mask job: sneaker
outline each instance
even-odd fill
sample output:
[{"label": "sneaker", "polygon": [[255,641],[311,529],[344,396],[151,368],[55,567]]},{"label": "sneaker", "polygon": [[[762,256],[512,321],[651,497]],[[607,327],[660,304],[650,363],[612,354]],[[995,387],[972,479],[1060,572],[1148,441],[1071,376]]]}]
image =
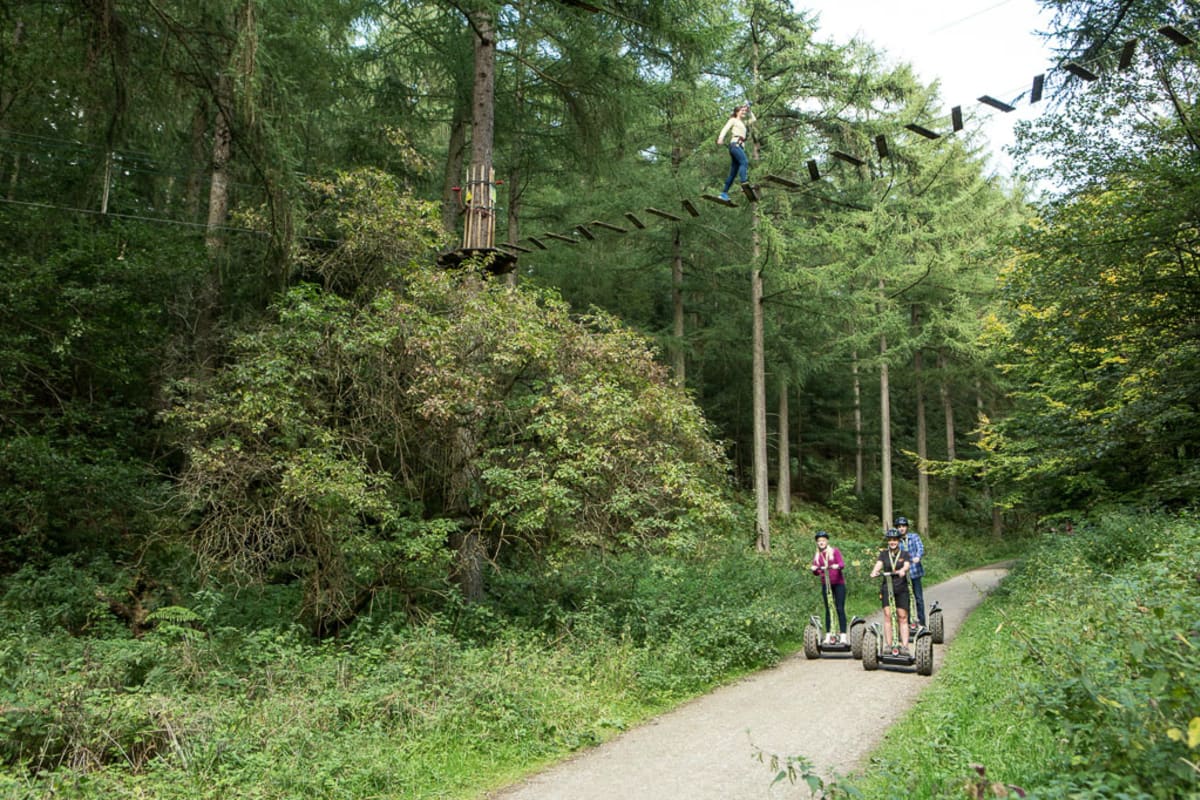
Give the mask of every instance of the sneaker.
[{"label": "sneaker", "polygon": [[730,198],[727,192],[721,192],[718,196],[720,200],[726,201],[730,201]]},{"label": "sneaker", "polygon": [[847,633],[841,633],[839,636],[839,643],[844,645],[848,643]]}]

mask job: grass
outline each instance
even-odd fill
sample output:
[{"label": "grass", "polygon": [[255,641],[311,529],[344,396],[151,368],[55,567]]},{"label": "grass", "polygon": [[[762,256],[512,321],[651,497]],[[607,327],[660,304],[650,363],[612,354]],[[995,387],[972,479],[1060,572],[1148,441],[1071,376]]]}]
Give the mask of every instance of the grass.
[{"label": "grass", "polygon": [[879,748],[871,755],[867,769],[853,778],[854,784],[868,798],[920,798],[964,797],[963,783],[978,775],[972,765],[982,764],[990,781],[1028,786],[1039,780],[1048,765],[1036,757],[1059,750],[1053,729],[1027,704],[1021,686],[1030,667],[1023,660],[1024,651],[1006,629],[1005,601],[994,598],[986,600],[963,624],[930,687],[922,694],[913,710],[888,732]]}]

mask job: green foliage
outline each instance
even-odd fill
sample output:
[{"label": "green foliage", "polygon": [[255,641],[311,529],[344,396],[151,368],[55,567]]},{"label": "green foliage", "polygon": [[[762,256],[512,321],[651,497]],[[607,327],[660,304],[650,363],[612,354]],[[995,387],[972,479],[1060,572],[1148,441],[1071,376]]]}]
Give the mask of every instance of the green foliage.
[{"label": "green foliage", "polygon": [[159,444],[152,421],[156,378],[175,329],[163,306],[163,295],[187,287],[189,267],[176,240],[153,236],[137,225],[59,224],[63,220],[38,220],[7,210],[0,211],[0,404],[0,572],[10,571],[24,563],[79,552],[86,558],[103,550],[112,555],[136,553],[144,541],[144,532],[157,524],[153,507],[161,502],[162,479],[150,462]]},{"label": "green foliage", "polygon": [[1194,668],[1198,639],[1194,603],[1190,603],[1200,569],[1200,528],[1193,517],[1168,518],[1112,513],[1044,547],[1011,590],[1038,595],[1029,601],[1056,624],[1017,624],[1027,657],[1039,665],[1039,680],[1030,688],[1040,710],[1069,743],[1069,773],[1083,785],[1099,778],[1108,788],[1162,798],[1183,796],[1200,786],[1200,774],[1195,765],[1200,742],[1187,735],[1200,707],[1200,680]]},{"label": "green foliage", "polygon": [[1197,769],[1200,685],[1194,666],[1198,640],[1194,599],[1200,534],[1195,518],[1115,512],[1078,526],[1073,535],[1050,534],[1033,547],[999,591],[964,623],[933,686],[912,713],[889,734],[874,759],[881,769],[858,784],[870,796],[881,796],[889,782],[882,775],[909,774],[905,789],[910,797],[961,798],[967,786],[984,786],[972,773],[983,764],[992,783],[1020,785],[1036,798],[1170,798],[1194,796],[1200,783]]},{"label": "green foliage", "polygon": [[[1071,50],[1062,55],[1106,69],[1109,77],[1084,91],[1067,87],[1075,96],[1054,115],[1028,127],[1021,148],[1045,166],[1038,175],[1057,192],[1040,206],[1040,218],[1017,238],[1015,258],[1002,275],[1005,306],[992,327],[998,360],[1013,378],[1013,410],[987,427],[990,473],[1013,489],[1013,496],[1044,508],[1084,508],[1110,501],[1185,507],[1193,502],[1198,484],[1196,378],[1200,363],[1195,333],[1197,276],[1194,240],[1198,156],[1196,120],[1179,98],[1194,93],[1198,81],[1193,59],[1161,37],[1145,36],[1179,12],[1166,3],[1082,3],[1057,1],[1054,24]],[[1137,37],[1139,48],[1134,70],[1107,70],[1121,49],[1113,44]]]},{"label": "green foliage", "polygon": [[[306,582],[305,615],[320,634],[351,620],[375,592],[391,586],[411,590],[439,585],[451,554],[446,543],[462,528],[483,532],[492,551],[513,538],[536,548],[622,548],[666,539],[683,549],[706,527],[729,518],[722,454],[698,408],[668,380],[645,341],[602,312],[578,318],[552,292],[507,287],[474,276],[425,271],[395,260],[417,244],[405,244],[386,207],[365,207],[352,201],[366,177],[344,176],[331,203],[344,204],[338,230],[347,239],[337,251],[325,254],[320,271],[341,289],[359,292],[360,304],[305,284],[290,291],[277,306],[278,321],[246,332],[233,342],[229,362],[209,382],[184,385],[181,401],[168,415],[188,448],[178,493],[186,511],[196,515],[188,538],[205,562],[257,580],[282,571]],[[432,236],[429,225],[405,233],[417,243]],[[386,282],[404,287],[380,292]]]}]

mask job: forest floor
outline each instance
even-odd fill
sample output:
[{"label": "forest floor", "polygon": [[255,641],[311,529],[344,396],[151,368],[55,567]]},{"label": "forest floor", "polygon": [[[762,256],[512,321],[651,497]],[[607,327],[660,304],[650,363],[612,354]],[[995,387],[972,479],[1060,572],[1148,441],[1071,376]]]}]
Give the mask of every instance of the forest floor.
[{"label": "forest floor", "polygon": [[[789,757],[805,757],[824,780],[849,775],[865,766],[864,761],[886,732],[917,700],[932,679],[884,667],[870,673],[848,655],[829,654],[810,662],[800,651],[772,669],[759,672],[710,693],[517,784],[486,796],[495,800],[743,800],[812,798],[805,781],[772,783],[778,770],[769,767],[772,754],[785,766]],[[924,589],[927,610],[937,601],[943,610],[946,645],[934,645],[934,679],[948,647],[964,619],[1008,572],[1004,564],[974,570]]]}]

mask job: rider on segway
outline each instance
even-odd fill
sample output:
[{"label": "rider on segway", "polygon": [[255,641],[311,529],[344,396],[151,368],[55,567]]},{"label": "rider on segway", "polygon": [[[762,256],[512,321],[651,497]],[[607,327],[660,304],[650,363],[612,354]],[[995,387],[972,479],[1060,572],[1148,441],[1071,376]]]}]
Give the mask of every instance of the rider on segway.
[{"label": "rider on segway", "polygon": [[[884,581],[891,581],[900,637],[900,650],[893,648],[892,655],[908,655],[909,635],[908,616],[909,598],[906,575],[911,565],[908,555],[901,550],[900,543],[901,533],[895,529],[889,529],[886,534],[887,546],[879,554],[870,575],[873,578],[885,573]],[[883,623],[884,641],[892,644],[892,624],[886,583],[881,583],[880,600],[885,611]]]},{"label": "rider on segway", "polygon": [[[847,644],[847,619],[845,610],[846,586],[843,574],[845,566],[844,558],[838,549],[829,545],[829,533],[820,529],[814,536],[817,549],[812,561],[811,570],[822,582],[822,595],[825,605],[825,630],[829,632],[827,636],[828,643]],[[838,633],[834,633],[831,623],[830,594],[832,594],[839,624]],[[825,591],[826,573],[828,573],[828,592]]]}]

